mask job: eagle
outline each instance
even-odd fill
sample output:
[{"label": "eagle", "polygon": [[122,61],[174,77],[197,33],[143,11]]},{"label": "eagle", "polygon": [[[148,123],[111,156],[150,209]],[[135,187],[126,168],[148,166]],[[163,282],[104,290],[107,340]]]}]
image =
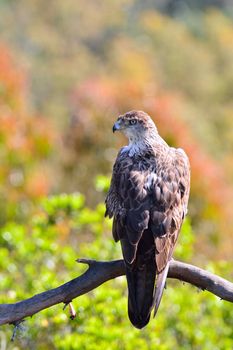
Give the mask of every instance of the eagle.
[{"label": "eagle", "polygon": [[158,133],[156,126],[150,116],[143,111],[133,110],[119,116],[113,127],[113,132],[120,131],[124,133],[129,141],[128,145],[120,149],[113,167],[111,183],[105,202],[106,206],[106,216],[113,217],[112,233],[115,241],[120,241],[125,265],[128,290],[128,313],[130,321],[139,330],[148,324],[152,310],[154,309],[154,317],[158,309],[162,296],[173,252],[187,209],[190,187],[190,167],[188,158],[183,149],[170,147]]}]

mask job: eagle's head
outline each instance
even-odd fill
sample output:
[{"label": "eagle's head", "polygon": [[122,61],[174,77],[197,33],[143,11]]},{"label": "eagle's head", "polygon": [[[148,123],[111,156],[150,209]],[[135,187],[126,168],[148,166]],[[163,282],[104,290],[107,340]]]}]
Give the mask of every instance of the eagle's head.
[{"label": "eagle's head", "polygon": [[140,142],[151,137],[157,134],[157,129],[154,123],[148,114],[142,111],[133,110],[119,116],[117,120],[113,126],[113,132],[120,131],[124,133],[128,138],[131,144],[132,143]]}]

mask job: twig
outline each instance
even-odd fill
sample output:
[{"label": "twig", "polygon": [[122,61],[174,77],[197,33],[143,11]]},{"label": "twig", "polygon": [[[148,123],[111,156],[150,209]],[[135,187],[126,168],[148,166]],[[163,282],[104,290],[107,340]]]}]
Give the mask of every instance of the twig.
[{"label": "twig", "polygon": [[[62,303],[69,304],[73,299],[94,289],[103,283],[111,279],[121,276],[125,274],[125,269],[123,260],[104,262],[87,259],[79,259],[78,262],[88,264],[88,269],[84,274],[54,289],[49,290],[22,301],[12,304],[0,304],[0,325],[8,323],[13,323],[15,324],[26,317],[31,316],[40,311],[56,304]],[[216,275],[192,265],[173,260],[170,263],[168,277],[178,279],[182,281],[187,282],[203,290],[207,290],[224,300],[231,302],[233,302],[233,283],[230,282]]]}]

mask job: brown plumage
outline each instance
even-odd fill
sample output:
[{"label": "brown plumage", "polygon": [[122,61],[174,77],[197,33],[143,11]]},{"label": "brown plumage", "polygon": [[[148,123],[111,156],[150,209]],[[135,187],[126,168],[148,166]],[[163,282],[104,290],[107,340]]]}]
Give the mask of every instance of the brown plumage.
[{"label": "brown plumage", "polygon": [[120,130],[129,138],[129,144],[121,149],[114,164],[111,185],[106,200],[106,215],[113,218],[113,226],[112,230],[114,239],[121,242],[122,251],[126,267],[126,273],[129,293],[128,300],[128,314],[133,325],[138,328],[143,328],[149,321],[151,312],[154,307],[156,313],[160,303],[168,271],[170,261],[187,208],[190,184],[190,174],[188,158],[183,150],[170,147],[159,135],[155,125],[152,120],[144,111],[131,111],[119,117],[113,127],[113,131]]}]

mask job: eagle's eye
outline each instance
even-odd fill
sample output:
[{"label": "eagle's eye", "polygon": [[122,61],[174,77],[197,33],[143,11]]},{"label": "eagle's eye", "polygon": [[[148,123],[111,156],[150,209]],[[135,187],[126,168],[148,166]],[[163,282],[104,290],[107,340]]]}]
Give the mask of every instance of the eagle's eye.
[{"label": "eagle's eye", "polygon": [[135,119],[131,119],[133,120],[129,120],[129,124],[131,125],[135,125],[137,122],[137,120]]}]

